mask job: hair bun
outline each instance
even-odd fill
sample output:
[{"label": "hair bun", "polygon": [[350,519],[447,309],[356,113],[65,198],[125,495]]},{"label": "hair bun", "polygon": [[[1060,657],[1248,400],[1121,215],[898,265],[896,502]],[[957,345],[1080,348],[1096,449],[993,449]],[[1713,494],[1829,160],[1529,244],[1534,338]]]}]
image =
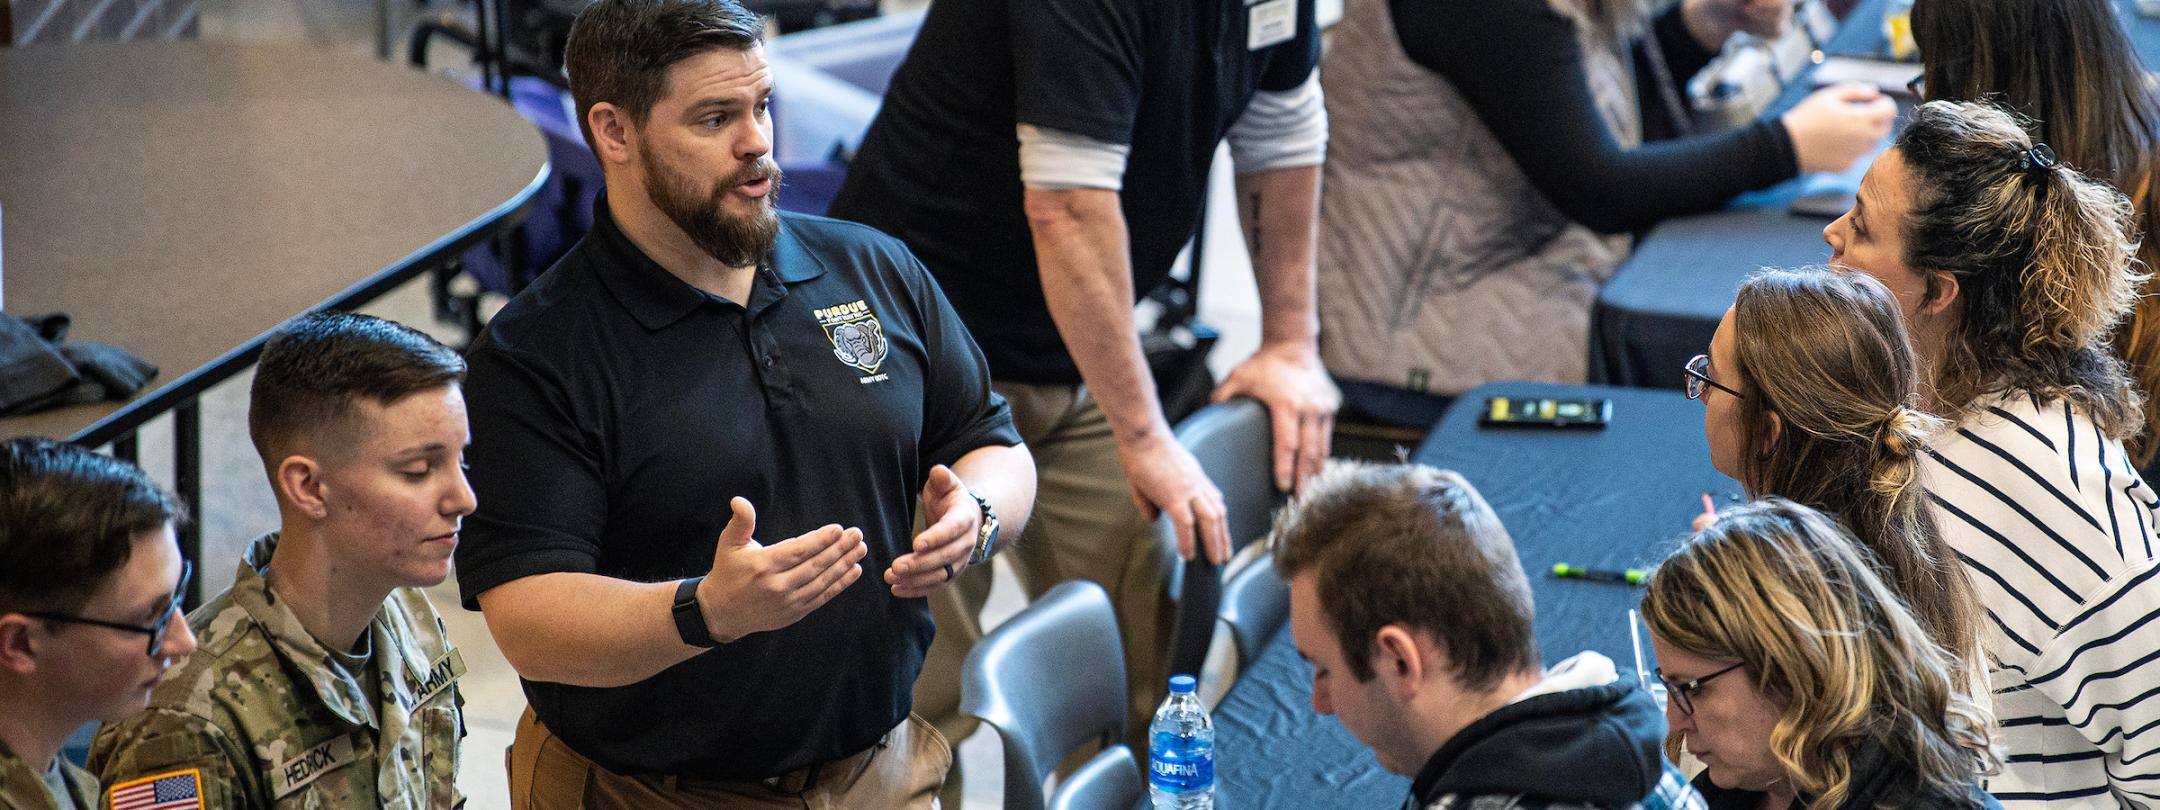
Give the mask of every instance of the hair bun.
[{"label": "hair bun", "polygon": [[1904,458],[1912,455],[1912,445],[1911,438],[1906,432],[1908,409],[1900,406],[1892,409],[1885,415],[1878,430],[1878,441],[1893,457]]},{"label": "hair bun", "polygon": [[1940,422],[1934,417],[1908,407],[1899,406],[1891,409],[1881,418],[1877,428],[1876,441],[1883,453],[1877,457],[1868,487],[1876,492],[1888,495],[1904,492],[1918,480],[1919,466],[1916,456]]},{"label": "hair bun", "polygon": [[1878,427],[1877,440],[1891,456],[1902,459],[1914,456],[1943,424],[1942,420],[1910,407],[1897,406],[1887,412]]}]

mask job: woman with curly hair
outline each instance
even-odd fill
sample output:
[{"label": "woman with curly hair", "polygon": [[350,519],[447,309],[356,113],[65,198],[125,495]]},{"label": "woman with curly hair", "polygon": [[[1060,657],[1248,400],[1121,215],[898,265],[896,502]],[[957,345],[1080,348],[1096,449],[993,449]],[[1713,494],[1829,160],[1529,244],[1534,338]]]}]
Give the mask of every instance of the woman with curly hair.
[{"label": "woman with curly hair", "polygon": [[2098,807],[2160,804],[2160,600],[2160,570],[2154,566],[2154,491],[2136,472],[2122,442],[2138,433],[2144,420],[2143,400],[2107,340],[2129,311],[2145,276],[2133,259],[2135,218],[2124,194],[2065,166],[2012,114],[1979,103],[1931,102],[1916,107],[1911,124],[1866,173],[1855,208],[1824,231],[1836,265],[1867,272],[1896,295],[1919,360],[1924,408],[1954,423],[1922,456],[1923,479],[1941,532],[1969,572],[1990,623],[1983,635],[2007,765],[1987,787],[2007,804]]},{"label": "woman with curly hair", "polygon": [[1769,498],[1722,513],[1708,528],[1689,539],[1652,574],[1642,608],[1668,692],[1668,753],[1684,748],[1707,766],[1694,782],[1712,810],[1873,810],[1877,808],[1998,808],[1979,786],[1980,773],[1993,767],[1985,713],[1958,689],[1949,656],[1929,638],[1896,594],[1879,577],[1867,551],[1829,517],[1783,498]]},{"label": "woman with curly hair", "polygon": [[1919,455],[1942,421],[1917,410],[1918,371],[1896,302],[1882,285],[1864,274],[1815,269],[1761,271],[1744,283],[1716,331],[1709,352],[1686,365],[1687,393],[1705,404],[1704,426],[1715,468],[1742,483],[1752,497],[1781,496],[1822,511],[1840,521],[1871,552],[1886,583],[1905,600],[1928,637],[1953,654],[1949,661],[1961,692],[1986,696],[1985,665],[1979,647],[1980,609],[1970,581],[1938,529],[1921,484]]},{"label": "woman with curly hair", "polygon": [[[1922,91],[1927,100],[1991,100],[2032,120],[2036,135],[2051,146],[2063,162],[2128,194],[2140,220],[2138,257],[2149,270],[2160,263],[2160,158],[2160,89],[2149,81],[2112,0],[1920,0],[1912,9],[1911,24],[1924,69]],[[2160,287],[2149,279],[2130,317],[2113,334],[2112,345],[2144,392],[2160,391]],[[2141,467],[2150,464],[2160,444],[2154,441],[2154,428],[2160,428],[2160,398],[2145,401],[2145,429],[2124,440],[2133,460]]]}]

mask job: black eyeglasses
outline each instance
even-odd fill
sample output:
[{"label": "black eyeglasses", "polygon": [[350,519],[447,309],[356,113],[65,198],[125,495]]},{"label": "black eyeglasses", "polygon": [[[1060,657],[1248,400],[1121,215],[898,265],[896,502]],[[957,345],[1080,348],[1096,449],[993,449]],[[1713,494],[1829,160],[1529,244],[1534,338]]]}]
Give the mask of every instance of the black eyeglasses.
[{"label": "black eyeglasses", "polygon": [[1658,680],[1666,685],[1670,700],[1680,709],[1683,714],[1690,715],[1694,713],[1691,696],[1695,692],[1700,690],[1708,681],[1742,667],[1745,663],[1736,663],[1720,670],[1682,683],[1672,682],[1663,675],[1661,668],[1653,669],[1653,674]]},{"label": "black eyeglasses", "polygon": [[1905,84],[1907,90],[1916,101],[1922,101],[1926,100],[1925,90],[1926,88],[1924,71],[1922,74],[1916,75]]},{"label": "black eyeglasses", "polygon": [[147,654],[153,658],[160,657],[172,620],[179,612],[180,605],[186,594],[192,574],[192,566],[190,562],[183,560],[181,576],[171,598],[155,623],[148,626],[142,626],[51,612],[24,612],[25,616],[48,621],[95,626],[109,629],[149,635]]},{"label": "black eyeglasses", "polygon": [[1683,367],[1683,371],[1687,378],[1685,382],[1685,392],[1688,399],[1701,400],[1705,392],[1705,386],[1719,390],[1738,398],[1742,396],[1740,392],[1716,382],[1706,375],[1710,361],[1708,355],[1698,354],[1689,360]]}]

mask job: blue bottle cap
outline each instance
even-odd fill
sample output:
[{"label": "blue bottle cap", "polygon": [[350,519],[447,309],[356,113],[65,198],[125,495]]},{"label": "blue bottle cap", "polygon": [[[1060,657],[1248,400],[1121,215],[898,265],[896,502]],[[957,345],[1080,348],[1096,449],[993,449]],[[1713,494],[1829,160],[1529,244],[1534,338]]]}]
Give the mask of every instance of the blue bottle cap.
[{"label": "blue bottle cap", "polygon": [[1181,674],[1172,676],[1169,680],[1169,690],[1173,693],[1193,693],[1196,689],[1196,679],[1190,675]]}]

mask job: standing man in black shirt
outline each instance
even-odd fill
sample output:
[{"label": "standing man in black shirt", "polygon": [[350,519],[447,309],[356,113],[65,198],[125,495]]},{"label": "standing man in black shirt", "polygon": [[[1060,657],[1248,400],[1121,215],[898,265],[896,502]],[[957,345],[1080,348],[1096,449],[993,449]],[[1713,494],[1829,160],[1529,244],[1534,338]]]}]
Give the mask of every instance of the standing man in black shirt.
[{"label": "standing man in black shirt", "polygon": [[[1320,49],[1311,0],[937,0],[893,81],[831,214],[876,226],[903,239],[930,268],[987,354],[991,371],[1043,473],[1034,529],[1013,558],[1027,590],[1037,596],[1063,578],[1086,578],[1103,584],[1117,601],[1126,645],[1133,731],[1138,734],[1163,691],[1170,618],[1164,558],[1149,520],[1167,514],[1187,559],[1197,546],[1219,563],[1229,552],[1221,494],[1176,440],[1159,406],[1131,315],[1134,301],[1166,278],[1179,251],[1193,237],[1212,159],[1227,135],[1237,172],[1237,199],[1261,294],[1263,344],[1214,394],[1256,396],[1273,414],[1274,479],[1287,491],[1325,460],[1338,395],[1317,357],[1314,294],[1315,209],[1327,127],[1315,66]],[[958,733],[956,665],[966,650],[947,632],[917,693],[924,712]],[[986,570],[962,585],[958,604],[939,602],[941,626],[974,622],[988,588]]]},{"label": "standing man in black shirt", "polygon": [[[608,179],[591,234],[495,318],[471,351],[472,482],[484,505],[467,523],[456,566],[466,605],[483,609],[494,637],[523,679],[531,707],[517,729],[509,764],[513,808],[929,807],[952,760],[949,745],[910,711],[910,691],[934,631],[925,599],[997,549],[1002,524],[1017,532],[1033,501],[1034,469],[979,353],[927,273],[900,243],[859,225],[776,212],[768,103],[772,89],[756,18],[731,0],[603,0],[582,12],[570,35],[566,60],[583,127]],[[911,535],[911,508],[919,492],[925,529]]]}]

